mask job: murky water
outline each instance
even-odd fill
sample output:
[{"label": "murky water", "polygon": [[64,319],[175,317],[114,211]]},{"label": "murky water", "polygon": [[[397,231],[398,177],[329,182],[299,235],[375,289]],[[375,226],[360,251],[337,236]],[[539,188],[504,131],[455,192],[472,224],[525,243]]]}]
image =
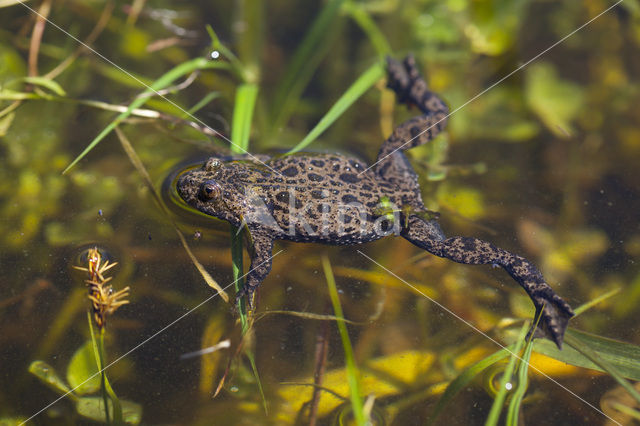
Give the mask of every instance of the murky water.
[{"label": "murky water", "polygon": [[[120,67],[150,83],[175,66],[205,54],[211,48],[206,23],[238,57],[249,80],[260,70],[261,81],[250,146],[255,153],[292,148],[375,59],[381,40],[365,34],[352,16],[369,16],[400,57],[412,51],[432,86],[454,110],[445,136],[410,152],[428,208],[439,211],[445,234],[476,236],[523,255],[538,264],[551,286],[575,308],[619,288],[619,292],[594,305],[569,323],[572,328],[633,344],[640,343],[637,321],[640,282],[639,173],[640,156],[639,73],[640,14],[625,3],[597,17],[613,3],[524,1],[498,5],[461,0],[445,2],[381,2],[336,13],[296,73],[291,58],[323,6],[281,3],[230,9],[226,4],[146,4],[140,13],[120,3],[111,13],[102,3],[26,4],[80,40],[101,29],[91,46],[116,65],[86,51],[51,79],[24,80],[30,69],[42,77],[72,55],[78,44],[47,23],[40,44],[33,32],[35,15],[21,4],[1,8],[0,61],[0,423],[80,424],[104,414],[99,376],[68,394],[96,369],[88,318],[95,319],[85,280],[99,281],[103,288],[104,327],[104,360],[109,383],[123,404],[126,417],[148,424],[307,424],[312,416],[321,424],[337,424],[352,417],[343,345],[335,320],[322,259],[330,260],[360,377],[361,393],[376,424],[423,424],[433,412],[446,386],[466,368],[513,342],[524,322],[534,315],[529,298],[503,270],[460,265],[428,255],[401,238],[388,238],[356,248],[278,242],[272,271],[260,289],[252,330],[245,338],[234,311],[206,283],[182,245],[171,221],[176,221],[195,257],[222,287],[233,284],[229,225],[186,209],[166,185],[176,171],[225,149],[228,143],[203,129],[203,122],[229,138],[237,75],[226,70],[208,70],[178,78],[164,94],[175,106],[154,96],[122,128],[169,210],[160,209],[141,174],[113,131],[66,174],[61,171],[145,88],[124,74]],[[639,406],[610,375],[547,358],[536,345],[520,418],[521,424],[599,424],[632,423],[619,408]],[[311,150],[347,152],[370,161],[393,126],[417,112],[395,107],[390,92],[372,88],[311,146]],[[441,413],[435,424],[483,424],[488,417],[507,359],[471,379]],[[72,267],[91,268],[85,250],[98,246],[102,265],[118,263],[96,275]],[[637,347],[625,346],[626,377],[638,379]],[[189,110],[209,93],[219,93],[189,119],[176,106]],[[534,61],[528,61],[593,18],[588,25]],[[314,373],[320,372],[322,391],[313,399]],[[222,343],[215,352],[191,354]],[[131,294],[114,296],[128,285]],[[290,74],[297,84],[283,85]],[[264,399],[250,360],[254,361]]]}]

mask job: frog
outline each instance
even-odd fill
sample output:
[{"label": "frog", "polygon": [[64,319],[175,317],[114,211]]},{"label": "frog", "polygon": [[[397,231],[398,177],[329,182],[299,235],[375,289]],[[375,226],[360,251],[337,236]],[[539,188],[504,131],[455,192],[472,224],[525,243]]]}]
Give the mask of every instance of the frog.
[{"label": "frog", "polygon": [[538,321],[532,329],[536,337],[547,337],[561,349],[568,320],[575,315],[571,306],[554,291],[534,264],[521,256],[474,237],[456,236],[446,237],[438,223],[439,215],[425,208],[418,178],[404,151],[431,141],[443,130],[449,116],[449,108],[441,98],[429,89],[417,66],[414,56],[409,55],[402,61],[386,58],[387,87],[394,91],[398,102],[420,110],[420,114],[400,124],[382,144],[375,162],[370,167],[356,157],[335,153],[301,153],[271,156],[263,154],[215,155],[207,159],[204,163],[181,174],[177,180],[177,192],[188,205],[205,214],[228,222],[235,227],[246,231],[251,262],[244,285],[236,296],[238,300],[246,296],[250,307],[255,291],[271,271],[274,241],[282,240],[340,245],[353,245],[371,242],[390,235],[402,237],[418,247],[436,256],[462,264],[501,267],[525,290],[535,306]]}]

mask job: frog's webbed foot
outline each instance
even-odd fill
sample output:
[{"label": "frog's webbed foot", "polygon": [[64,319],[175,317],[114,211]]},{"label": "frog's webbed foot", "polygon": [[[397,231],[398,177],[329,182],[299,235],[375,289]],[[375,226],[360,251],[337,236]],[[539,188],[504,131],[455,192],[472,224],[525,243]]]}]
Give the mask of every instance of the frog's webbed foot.
[{"label": "frog's webbed foot", "polygon": [[249,310],[253,310],[253,300],[255,292],[255,289],[245,284],[236,294],[235,299],[235,309],[238,309],[241,303],[242,299],[246,297],[245,302],[246,300],[246,305]]},{"label": "frog's webbed foot", "polygon": [[396,92],[400,103],[417,106],[424,114],[408,120],[396,128],[391,136],[385,141],[378,155],[378,162],[382,161],[393,152],[400,150],[403,151],[426,143],[432,139],[444,128],[448,114],[448,107],[436,94],[428,89],[427,85],[418,70],[413,56],[407,56],[403,62],[398,62],[391,58],[387,58],[387,69],[388,77],[387,86]]},{"label": "frog's webbed foot", "polygon": [[537,312],[541,314],[538,326],[538,331],[555,342],[557,346],[561,348],[564,335],[569,320],[574,314],[568,303],[555,293],[535,266],[523,257],[499,248],[485,241],[468,237],[453,237],[445,239],[434,221],[427,222],[416,216],[412,216],[407,227],[401,233],[407,240],[437,256],[449,259],[459,263],[468,264],[485,264],[498,265],[507,271],[512,278],[522,286],[532,300]]}]

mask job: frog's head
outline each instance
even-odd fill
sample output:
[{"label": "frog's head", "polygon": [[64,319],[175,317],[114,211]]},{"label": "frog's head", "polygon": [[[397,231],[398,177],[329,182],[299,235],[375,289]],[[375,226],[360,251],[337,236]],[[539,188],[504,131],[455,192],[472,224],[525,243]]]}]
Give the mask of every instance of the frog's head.
[{"label": "frog's head", "polygon": [[242,191],[238,190],[236,172],[233,167],[228,166],[219,158],[213,157],[208,159],[201,168],[193,169],[182,174],[177,183],[177,191],[181,198],[191,206],[204,213],[230,222],[236,225],[241,222],[246,203],[245,196]]}]

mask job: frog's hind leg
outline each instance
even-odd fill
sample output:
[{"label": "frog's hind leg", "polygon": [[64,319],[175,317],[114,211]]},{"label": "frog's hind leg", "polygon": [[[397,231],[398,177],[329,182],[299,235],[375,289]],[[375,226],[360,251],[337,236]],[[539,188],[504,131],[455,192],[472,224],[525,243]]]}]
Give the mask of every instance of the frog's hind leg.
[{"label": "frog's hind leg", "polygon": [[541,312],[539,328],[561,348],[564,334],[569,320],[574,314],[570,306],[553,291],[537,268],[525,258],[497,247],[487,242],[475,238],[465,237],[451,237],[445,239],[434,221],[427,222],[416,216],[410,216],[408,225],[402,232],[402,236],[417,246],[424,249],[437,256],[449,259],[459,263],[468,264],[485,264],[498,265],[508,272],[510,276],[522,286],[534,303],[537,312]]},{"label": "frog's hind leg", "polygon": [[396,92],[399,102],[409,105],[415,105],[422,111],[423,115],[412,118],[397,127],[389,138],[385,141],[380,150],[376,163],[376,172],[384,177],[387,159],[396,163],[396,159],[390,157],[391,153],[400,152],[425,143],[431,140],[444,128],[448,114],[448,107],[437,95],[429,90],[426,83],[418,71],[413,56],[407,56],[402,63],[387,57],[388,82],[387,86]]}]

